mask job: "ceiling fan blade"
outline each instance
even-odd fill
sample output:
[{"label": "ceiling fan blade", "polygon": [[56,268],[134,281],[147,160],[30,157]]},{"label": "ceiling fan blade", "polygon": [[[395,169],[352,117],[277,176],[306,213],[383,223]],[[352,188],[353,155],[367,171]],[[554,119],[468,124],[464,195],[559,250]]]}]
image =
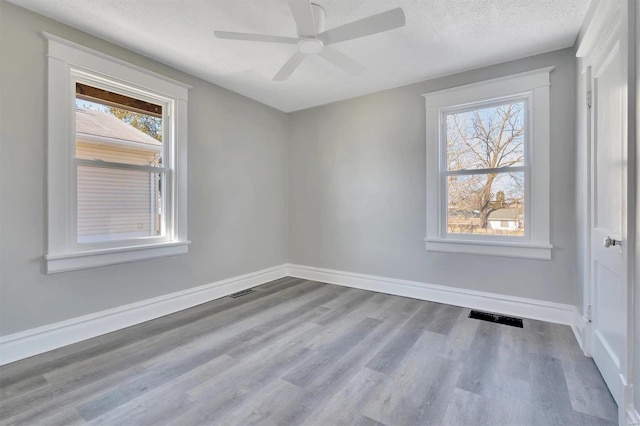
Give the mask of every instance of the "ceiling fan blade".
[{"label": "ceiling fan blade", "polygon": [[361,64],[353,59],[334,49],[330,47],[326,47],[318,54],[323,58],[334,65],[352,75],[357,76],[362,75],[367,69]]},{"label": "ceiling fan blade", "polygon": [[402,8],[397,8],[337,27],[318,34],[318,38],[322,40],[325,45],[354,39],[404,26],[405,22],[405,16]]},{"label": "ceiling fan blade", "polygon": [[298,41],[298,39],[289,37],[270,35],[256,34],[233,32],[219,31],[214,31],[214,35],[218,38],[226,39],[241,40],[253,41],[266,42],[278,43],[291,44],[296,44]]},{"label": "ceiling fan blade", "polygon": [[294,0],[289,2],[289,5],[300,35],[311,36],[316,36],[316,31],[315,22],[310,0]]},{"label": "ceiling fan blade", "polygon": [[296,52],[283,66],[275,76],[272,81],[283,81],[287,79],[295,70],[302,62],[306,55],[299,52]]}]

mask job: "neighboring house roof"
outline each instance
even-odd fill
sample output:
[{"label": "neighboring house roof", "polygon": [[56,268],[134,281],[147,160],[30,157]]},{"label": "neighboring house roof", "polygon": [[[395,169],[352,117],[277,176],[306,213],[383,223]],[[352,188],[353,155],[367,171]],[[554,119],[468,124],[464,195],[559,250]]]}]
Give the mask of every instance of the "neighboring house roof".
[{"label": "neighboring house roof", "polygon": [[502,208],[494,211],[489,214],[488,220],[497,220],[514,221],[518,221],[518,208]]},{"label": "neighboring house roof", "polygon": [[83,109],[76,109],[76,132],[80,137],[104,142],[138,146],[139,147],[159,151],[162,145],[161,142],[141,131],[110,114],[98,111]]}]

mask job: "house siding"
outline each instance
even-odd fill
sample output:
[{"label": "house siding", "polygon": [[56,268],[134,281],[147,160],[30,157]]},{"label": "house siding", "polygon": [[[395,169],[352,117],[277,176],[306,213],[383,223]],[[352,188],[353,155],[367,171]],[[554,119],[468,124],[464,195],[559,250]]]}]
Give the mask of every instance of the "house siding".
[{"label": "house siding", "polygon": [[[154,177],[152,173],[138,171],[97,167],[79,166],[77,173],[77,233],[79,242],[92,242],[152,236],[157,235],[157,200],[158,190],[152,181]],[[149,164],[154,160],[155,151],[136,149],[86,142],[76,142],[76,154],[78,158],[89,159],[135,164]]]}]

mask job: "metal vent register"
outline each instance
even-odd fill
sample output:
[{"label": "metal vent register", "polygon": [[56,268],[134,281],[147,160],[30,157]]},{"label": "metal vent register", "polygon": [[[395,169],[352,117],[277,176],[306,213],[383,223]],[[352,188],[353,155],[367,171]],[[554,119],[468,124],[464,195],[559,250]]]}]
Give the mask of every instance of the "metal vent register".
[{"label": "metal vent register", "polygon": [[242,297],[243,296],[251,293],[255,291],[252,289],[246,289],[248,290],[243,290],[229,295],[229,297],[234,298]]},{"label": "metal vent register", "polygon": [[513,317],[505,316],[497,314],[478,311],[472,310],[469,315],[469,318],[475,319],[507,325],[520,328],[523,328],[523,323],[522,319]]}]

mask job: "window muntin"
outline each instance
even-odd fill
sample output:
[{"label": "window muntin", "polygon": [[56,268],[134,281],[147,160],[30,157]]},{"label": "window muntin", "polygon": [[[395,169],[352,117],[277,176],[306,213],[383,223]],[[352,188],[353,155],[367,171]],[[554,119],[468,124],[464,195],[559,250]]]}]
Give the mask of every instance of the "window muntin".
[{"label": "window muntin", "polygon": [[[469,107],[449,108],[441,112],[442,127],[440,145],[443,161],[440,172],[443,196],[446,200],[445,224],[442,228],[444,233],[453,237],[460,236],[471,237],[475,236],[504,238],[508,237],[523,238],[527,236],[526,218],[527,214],[526,197],[528,180],[526,149],[528,126],[528,98],[519,97],[485,102]],[[508,226],[504,226],[505,219],[510,222]]]}]

